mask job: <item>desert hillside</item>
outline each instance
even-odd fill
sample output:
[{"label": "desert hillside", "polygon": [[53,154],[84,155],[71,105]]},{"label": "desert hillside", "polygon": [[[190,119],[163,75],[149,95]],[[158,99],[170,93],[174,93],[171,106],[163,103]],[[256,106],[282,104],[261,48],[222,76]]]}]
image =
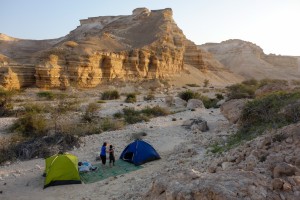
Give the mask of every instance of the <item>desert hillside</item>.
[{"label": "desert hillside", "polygon": [[[232,74],[209,53],[198,48],[193,42],[188,40],[172,18],[172,9],[154,10],[149,10],[145,8],[138,8],[132,11],[132,15],[108,16],[93,17],[80,20],[80,25],[65,36],[57,39],[47,40],[29,40],[17,39],[1,34],[0,43],[1,85],[9,89],[32,86],[43,88],[58,88],[65,89],[71,85],[87,88],[95,87],[100,84],[113,81],[135,81],[151,79],[168,79],[185,71],[183,65],[187,64],[197,68],[200,73],[217,73],[217,82],[224,84],[232,83],[242,80],[239,76]],[[229,78],[222,79],[230,74]],[[214,79],[207,76],[208,79]]]},{"label": "desert hillside", "polygon": [[285,56],[271,54],[267,55],[264,53],[262,48],[250,42],[235,39],[233,40],[229,40],[219,43],[208,43],[198,46],[203,49],[204,49],[213,54],[215,58],[219,61],[226,67],[235,73],[239,74],[246,78],[252,78],[261,79],[265,78],[278,79],[298,79],[300,76],[300,72],[299,68],[300,64],[299,57]]}]

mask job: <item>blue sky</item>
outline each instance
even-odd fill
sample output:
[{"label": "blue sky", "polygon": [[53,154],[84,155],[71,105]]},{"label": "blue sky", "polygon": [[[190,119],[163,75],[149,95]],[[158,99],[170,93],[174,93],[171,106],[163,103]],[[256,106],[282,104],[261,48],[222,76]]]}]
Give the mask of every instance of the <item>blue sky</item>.
[{"label": "blue sky", "polygon": [[0,32],[17,38],[34,39],[49,39],[64,36],[79,25],[79,19],[83,19],[89,17],[111,15],[129,15],[135,7],[146,7],[153,10],[169,7],[173,9],[174,18],[178,25],[183,31],[187,37],[199,45],[208,42],[220,42],[229,39],[240,39],[252,42],[262,47],[266,53],[272,53],[284,55],[293,55],[300,56],[300,29],[299,25],[300,17],[300,0],[126,0],[44,0],[0,0]]}]

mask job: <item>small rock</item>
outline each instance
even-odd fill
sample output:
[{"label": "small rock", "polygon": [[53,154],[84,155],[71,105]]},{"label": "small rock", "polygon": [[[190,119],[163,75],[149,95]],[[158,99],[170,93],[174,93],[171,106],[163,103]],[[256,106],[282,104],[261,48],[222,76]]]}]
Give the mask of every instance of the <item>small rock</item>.
[{"label": "small rock", "polygon": [[230,162],[223,162],[222,165],[222,169],[225,170],[231,167],[232,165],[232,163]]},{"label": "small rock", "polygon": [[285,140],[287,144],[288,143],[289,144],[293,143],[293,139],[290,137]]},{"label": "small rock", "polygon": [[287,163],[283,162],[278,164],[277,164],[273,171],[273,174],[274,178],[277,178],[284,175],[286,176],[290,176],[295,175],[296,170],[297,171],[296,167]]},{"label": "small rock", "polygon": [[273,190],[279,190],[283,188],[284,182],[283,180],[279,178],[276,178],[272,180],[272,184]]},{"label": "small rock", "polygon": [[283,184],[283,190],[286,191],[291,191],[292,189],[292,188],[291,184],[290,184],[286,182]]},{"label": "small rock", "polygon": [[294,180],[296,184],[296,185],[300,186],[300,176],[296,176],[292,178],[294,179]]}]

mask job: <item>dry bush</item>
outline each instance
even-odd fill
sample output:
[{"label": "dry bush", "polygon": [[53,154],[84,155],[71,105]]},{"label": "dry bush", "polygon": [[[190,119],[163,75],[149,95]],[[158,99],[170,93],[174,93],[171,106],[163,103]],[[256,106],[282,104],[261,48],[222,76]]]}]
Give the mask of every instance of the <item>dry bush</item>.
[{"label": "dry bush", "polygon": [[130,93],[126,95],[126,97],[125,102],[128,103],[135,103],[137,101],[136,94],[137,93]]},{"label": "dry bush", "polygon": [[149,93],[148,92],[147,96],[144,97],[144,100],[147,101],[154,100],[155,98],[155,96],[153,92]]},{"label": "dry bush", "polygon": [[83,120],[90,122],[93,120],[93,117],[94,119],[97,113],[97,110],[101,107],[96,103],[92,103],[88,104],[88,105],[83,116]]},{"label": "dry bush", "polygon": [[111,90],[103,92],[102,96],[101,97],[102,100],[108,100],[119,99],[120,97],[120,95],[118,91],[116,90]]}]

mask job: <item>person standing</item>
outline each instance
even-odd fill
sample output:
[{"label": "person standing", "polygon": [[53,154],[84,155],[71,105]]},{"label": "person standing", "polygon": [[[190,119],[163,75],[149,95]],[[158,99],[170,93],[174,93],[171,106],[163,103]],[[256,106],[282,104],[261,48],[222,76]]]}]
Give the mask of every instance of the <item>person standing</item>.
[{"label": "person standing", "polygon": [[102,165],[105,165],[106,163],[106,148],[107,144],[108,143],[104,142],[101,148],[100,156],[102,163]]},{"label": "person standing", "polygon": [[109,166],[112,167],[111,165],[113,165],[114,167],[115,163],[115,159],[113,145],[110,145],[109,152],[108,150],[109,154]]}]

